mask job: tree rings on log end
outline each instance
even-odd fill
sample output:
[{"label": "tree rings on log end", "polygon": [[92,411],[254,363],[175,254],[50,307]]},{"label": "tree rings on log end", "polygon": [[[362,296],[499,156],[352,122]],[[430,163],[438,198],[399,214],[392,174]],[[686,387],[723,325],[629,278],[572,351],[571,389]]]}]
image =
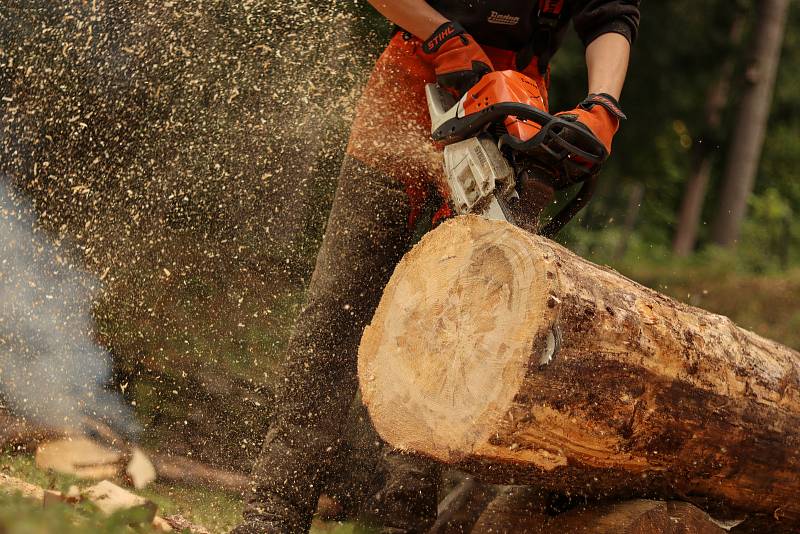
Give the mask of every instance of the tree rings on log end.
[{"label": "tree rings on log end", "polygon": [[359,375],[362,397],[381,436],[397,448],[424,451],[441,460],[452,461],[482,447],[506,413],[532,363],[550,359],[553,351],[552,327],[557,308],[548,304],[558,279],[548,265],[553,261],[530,246],[530,235],[506,223],[468,216],[450,220],[425,236],[398,265],[385,290],[371,324],[366,328],[359,351]]}]

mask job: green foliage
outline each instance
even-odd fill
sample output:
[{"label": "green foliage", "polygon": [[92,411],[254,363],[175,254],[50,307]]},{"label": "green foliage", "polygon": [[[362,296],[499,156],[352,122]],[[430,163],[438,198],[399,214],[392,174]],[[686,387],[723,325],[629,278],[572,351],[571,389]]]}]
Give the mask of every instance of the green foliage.
[{"label": "green foliage", "polygon": [[[640,35],[633,51],[631,67],[621,103],[628,116],[614,142],[613,153],[603,172],[600,190],[582,218],[582,224],[593,232],[577,238],[574,223],[563,238],[568,244],[584,247],[596,237],[598,247],[604,241],[603,233],[592,233],[620,224],[625,217],[627,182],[641,182],[646,188],[633,239],[642,239],[655,254],[668,254],[678,209],[690,169],[692,148],[700,142],[712,147],[713,169],[700,232],[700,248],[708,244],[706,225],[718,208],[718,187],[725,163],[728,133],[732,131],[742,74],[752,30],[749,26],[754,17],[748,16],[742,43],[736,47],[728,41],[731,24],[739,9],[747,15],[754,15],[754,6],[745,2],[733,3],[719,0],[701,3],[683,0],[675,2],[643,3]],[[736,254],[739,267],[760,271],[796,265],[800,223],[796,217],[790,220],[788,229],[776,227],[775,214],[764,204],[775,205],[778,196],[790,208],[800,206],[800,183],[794,177],[800,164],[800,104],[795,92],[800,79],[800,11],[794,6],[790,13],[768,131],[751,207]],[[585,67],[582,60],[582,49],[576,39],[570,39],[556,57],[553,67],[551,97],[555,111],[572,106],[585,93]],[[721,135],[706,131],[704,124],[707,91],[719,75],[719,65],[728,56],[734,56],[736,66],[729,104],[724,113]]]},{"label": "green foliage", "polygon": [[[109,534],[133,531],[127,527],[127,517],[116,515],[107,518],[85,506],[75,508],[65,504],[56,504],[49,506],[43,510],[40,503],[35,503],[20,496],[0,494],[0,528],[4,533],[13,534],[81,534],[88,533]],[[150,527],[140,527],[137,532],[156,532]]]}]

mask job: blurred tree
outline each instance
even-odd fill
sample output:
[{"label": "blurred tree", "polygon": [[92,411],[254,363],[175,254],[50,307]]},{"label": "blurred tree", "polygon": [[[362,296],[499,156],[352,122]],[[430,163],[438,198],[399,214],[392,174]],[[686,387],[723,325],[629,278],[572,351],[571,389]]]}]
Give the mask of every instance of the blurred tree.
[{"label": "blurred tree", "polygon": [[787,17],[790,0],[765,0],[759,3],[759,16],[753,40],[751,61],[746,72],[747,84],[744,88],[732,141],[728,154],[721,198],[712,231],[714,242],[724,246],[733,245],[738,239],[741,225],[746,212],[748,198],[752,191],[765,135]]},{"label": "blurred tree", "polygon": [[696,243],[703,205],[710,177],[714,151],[713,147],[718,145],[722,136],[721,127],[723,112],[728,103],[730,86],[744,29],[747,12],[739,7],[731,25],[729,34],[730,50],[726,53],[719,69],[719,76],[710,87],[706,98],[705,119],[705,132],[694,144],[692,152],[692,168],[686,183],[673,243],[673,252],[679,256],[685,256],[693,251]]}]

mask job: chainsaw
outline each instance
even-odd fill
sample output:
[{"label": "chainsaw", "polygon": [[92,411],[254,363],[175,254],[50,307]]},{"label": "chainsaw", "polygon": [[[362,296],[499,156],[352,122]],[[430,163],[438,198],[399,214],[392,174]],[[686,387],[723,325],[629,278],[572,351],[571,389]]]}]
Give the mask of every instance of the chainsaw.
[{"label": "chainsaw", "polygon": [[[435,84],[426,84],[426,96],[432,123],[431,134],[434,140],[445,145],[443,152],[444,168],[451,206],[456,214],[476,214],[493,219],[504,220],[533,232],[552,237],[587,204],[594,192],[600,167],[608,155],[602,143],[582,124],[547,113],[544,101],[535,82],[520,72],[508,70],[488,73],[458,100],[452,95]],[[579,184],[581,189],[544,225],[539,224],[540,215],[553,200],[556,192],[574,188]]]}]

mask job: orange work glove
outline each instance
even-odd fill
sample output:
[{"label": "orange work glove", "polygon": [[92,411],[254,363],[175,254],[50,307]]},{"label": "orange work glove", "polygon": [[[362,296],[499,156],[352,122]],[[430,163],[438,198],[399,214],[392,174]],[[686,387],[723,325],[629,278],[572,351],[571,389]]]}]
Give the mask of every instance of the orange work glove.
[{"label": "orange work glove", "polygon": [[482,76],[493,70],[491,61],[483,50],[458,22],[448,22],[443,24],[427,39],[422,44],[422,57],[433,65],[439,85],[452,91],[459,97],[480,80]]},{"label": "orange work glove", "polygon": [[622,112],[616,99],[606,93],[590,94],[589,96],[574,109],[570,111],[558,113],[557,116],[570,120],[575,120],[590,130],[604,146],[608,156],[611,152],[612,139],[619,127],[620,121],[627,118]]}]

